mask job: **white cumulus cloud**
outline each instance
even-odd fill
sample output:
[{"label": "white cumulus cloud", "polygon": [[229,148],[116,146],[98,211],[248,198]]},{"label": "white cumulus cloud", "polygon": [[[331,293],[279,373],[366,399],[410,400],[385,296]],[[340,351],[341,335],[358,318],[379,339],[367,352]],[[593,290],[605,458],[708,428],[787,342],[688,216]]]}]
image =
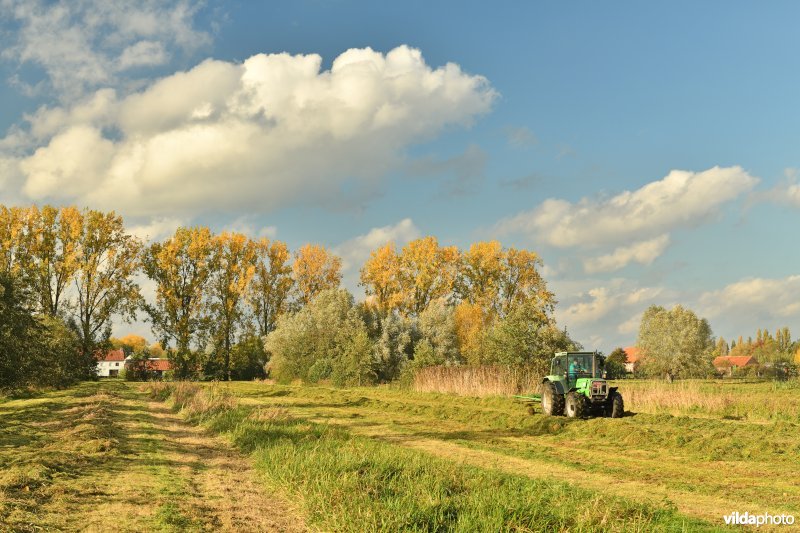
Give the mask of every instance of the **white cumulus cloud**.
[{"label": "white cumulus cloud", "polygon": [[662,235],[673,228],[696,225],[718,210],[721,206],[753,188],[759,181],[739,166],[723,168],[716,167],[700,172],[673,170],[663,179],[649,183],[636,191],[626,191],[609,198],[600,199],[584,198],[576,203],[558,199],[549,199],[533,210],[523,212],[500,221],[495,228],[501,233],[526,233],[556,247],[595,246],[626,243]]},{"label": "white cumulus cloud", "polygon": [[663,287],[655,286],[640,286],[632,280],[618,278],[605,282],[588,280],[579,282],[559,282],[550,287],[565,300],[556,307],[555,314],[558,324],[567,327],[569,334],[584,344],[588,341],[587,348],[609,351],[621,344],[628,345],[634,341],[641,314],[651,304],[667,305],[674,300],[675,294]]},{"label": "white cumulus cloud", "polygon": [[240,64],[209,60],[188,71],[168,76],[138,93],[123,98],[108,90],[99,91],[73,107],[44,109],[30,118],[30,137],[39,147],[18,162],[25,178],[24,191],[34,201],[68,202],[103,207],[111,205],[130,216],[241,209],[263,212],[291,203],[340,206],[362,201],[379,188],[382,175],[402,161],[405,147],[436,135],[447,125],[470,125],[476,116],[489,111],[496,94],[484,77],[464,73],[452,62],[436,69],[426,64],[419,50],[401,46],[385,54],[368,49],[350,49],[336,58],[330,70],[322,71],[320,55],[258,54]]},{"label": "white cumulus cloud", "polygon": [[145,223],[131,226],[127,229],[129,233],[146,243],[160,241],[172,236],[177,229],[188,224],[187,220],[179,218],[167,217],[156,217]]},{"label": "white cumulus cloud", "polygon": [[728,316],[739,314],[743,314],[749,318],[751,330],[755,319],[771,320],[776,319],[797,318],[800,314],[800,275],[794,275],[784,278],[777,279],[763,278],[754,278],[744,279],[730,284],[719,290],[707,292],[701,295],[700,302],[703,308],[703,313],[711,317]]},{"label": "white cumulus cloud", "polygon": [[660,256],[669,244],[670,240],[668,233],[655,238],[635,243],[629,246],[618,247],[612,253],[589,259],[584,260],[584,268],[587,273],[610,272],[618,270],[633,262],[635,262],[645,265],[651,264],[656,258]]},{"label": "white cumulus cloud", "polygon": [[398,249],[410,241],[420,237],[420,231],[410,218],[406,218],[395,224],[373,228],[367,233],[348,240],[336,246],[333,251],[341,257],[343,270],[358,270],[369,257],[372,251],[390,242],[394,242]]}]

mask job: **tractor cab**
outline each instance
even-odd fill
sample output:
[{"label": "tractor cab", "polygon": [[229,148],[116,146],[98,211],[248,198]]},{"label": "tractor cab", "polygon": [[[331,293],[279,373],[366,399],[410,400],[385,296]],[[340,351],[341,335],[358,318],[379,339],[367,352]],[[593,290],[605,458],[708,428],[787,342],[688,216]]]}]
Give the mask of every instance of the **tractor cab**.
[{"label": "tractor cab", "polygon": [[558,352],[552,360],[550,376],[557,376],[563,379],[566,386],[566,390],[576,387],[578,380],[584,378],[605,379],[604,362],[604,358],[595,352]]}]

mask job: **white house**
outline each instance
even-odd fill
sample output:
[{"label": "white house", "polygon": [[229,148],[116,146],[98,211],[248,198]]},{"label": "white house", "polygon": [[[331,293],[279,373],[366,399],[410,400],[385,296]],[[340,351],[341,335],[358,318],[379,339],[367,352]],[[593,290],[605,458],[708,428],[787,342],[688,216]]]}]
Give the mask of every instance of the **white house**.
[{"label": "white house", "polygon": [[116,350],[111,350],[98,356],[98,366],[97,368],[99,377],[117,377],[119,373],[125,366],[125,356],[122,349],[118,349]]}]

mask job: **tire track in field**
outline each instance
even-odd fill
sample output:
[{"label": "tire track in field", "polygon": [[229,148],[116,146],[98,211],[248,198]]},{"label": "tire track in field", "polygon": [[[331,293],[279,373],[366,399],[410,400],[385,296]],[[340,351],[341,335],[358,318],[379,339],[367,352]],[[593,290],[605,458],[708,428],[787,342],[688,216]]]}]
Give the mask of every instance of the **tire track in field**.
[{"label": "tire track in field", "polygon": [[258,481],[258,475],[247,459],[236,451],[220,437],[213,436],[198,426],[191,425],[161,402],[148,402],[148,408],[164,438],[164,457],[175,466],[179,478],[186,486],[186,494],[180,502],[180,511],[189,519],[201,525],[200,529],[218,531],[279,531],[286,532],[307,531],[306,527],[297,510],[281,497],[269,494],[268,489]]}]

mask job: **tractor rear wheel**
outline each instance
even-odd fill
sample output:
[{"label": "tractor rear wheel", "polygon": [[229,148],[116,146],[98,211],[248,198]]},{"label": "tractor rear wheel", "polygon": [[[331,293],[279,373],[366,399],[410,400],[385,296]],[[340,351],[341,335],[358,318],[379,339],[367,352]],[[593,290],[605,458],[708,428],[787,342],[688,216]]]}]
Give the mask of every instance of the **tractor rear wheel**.
[{"label": "tractor rear wheel", "polygon": [[542,410],[545,415],[558,416],[562,415],[564,411],[564,399],[563,395],[559,394],[554,383],[547,381],[542,384],[541,393],[541,398]]},{"label": "tractor rear wheel", "polygon": [[573,390],[572,392],[567,393],[565,407],[565,413],[568,418],[582,418],[585,410],[585,401],[583,396]]},{"label": "tractor rear wheel", "polygon": [[618,392],[615,391],[609,399],[608,402],[607,412],[609,417],[616,418],[621,418],[624,414],[624,405],[622,395]]}]

